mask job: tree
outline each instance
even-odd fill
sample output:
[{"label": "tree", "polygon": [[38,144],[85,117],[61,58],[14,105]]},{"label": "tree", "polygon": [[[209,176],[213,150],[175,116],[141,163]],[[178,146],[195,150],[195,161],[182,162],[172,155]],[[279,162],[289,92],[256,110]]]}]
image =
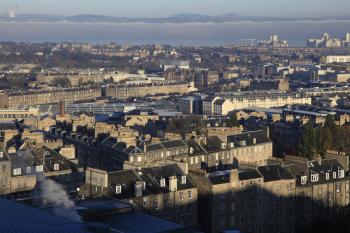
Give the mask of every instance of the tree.
[{"label": "tree", "polygon": [[317,148],[318,154],[319,152],[322,157],[324,157],[327,151],[334,148],[334,136],[337,130],[337,126],[335,125],[333,117],[329,114],[326,118],[325,122],[323,127],[320,127],[317,131]]},{"label": "tree", "polygon": [[71,85],[71,84],[70,80],[66,77],[56,77],[53,81],[53,85],[55,86],[66,87],[70,87]]},{"label": "tree", "polygon": [[238,121],[237,116],[234,112],[230,117],[227,123],[228,126],[231,127],[238,127],[240,126],[240,122]]},{"label": "tree", "polygon": [[304,125],[304,130],[303,134],[299,143],[298,152],[299,155],[303,157],[305,157],[311,160],[314,156],[316,151],[317,151],[317,141],[316,134],[315,130],[311,121],[310,121]]}]

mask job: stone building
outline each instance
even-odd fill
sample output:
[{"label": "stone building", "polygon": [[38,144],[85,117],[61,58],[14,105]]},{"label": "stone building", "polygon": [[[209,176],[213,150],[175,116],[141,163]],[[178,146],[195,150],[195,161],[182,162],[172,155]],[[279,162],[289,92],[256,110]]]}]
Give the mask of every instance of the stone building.
[{"label": "stone building", "polygon": [[46,147],[31,147],[26,146],[19,150],[11,148],[7,152],[3,151],[0,162],[2,166],[0,174],[0,181],[7,186],[1,189],[1,194],[9,196],[15,199],[19,198],[21,199],[32,198],[32,194],[33,190],[38,188],[38,184],[41,180],[37,177],[43,177],[40,179],[48,178],[52,179],[61,184],[64,185],[67,190],[74,190],[78,184],[82,182],[82,171],[75,165],[56,152]]},{"label": "stone building", "polygon": [[249,90],[253,91],[258,90],[269,90],[288,91],[289,89],[289,83],[287,79],[266,79],[268,80],[262,79],[257,79],[259,80],[255,80],[250,83]]},{"label": "stone building", "polygon": [[284,161],[285,166],[296,178],[296,209],[297,223],[300,225],[310,224],[311,220],[320,216],[322,216],[327,219],[332,216],[332,213],[336,212],[338,209],[349,205],[350,192],[349,185],[349,178],[344,167],[343,168],[337,159],[323,159],[318,155],[314,161],[308,161],[307,159],[291,156],[287,156]]},{"label": "stone building", "polygon": [[295,178],[285,169],[279,165],[274,165],[255,168],[244,167],[227,170],[220,170],[208,173],[202,170],[196,170],[190,171],[190,176],[194,182],[198,189],[198,206],[200,210],[198,217],[200,226],[204,232],[210,232],[214,233],[232,229],[238,230],[244,232],[266,232],[270,233],[277,232],[294,232],[293,228],[294,218],[294,203],[288,200],[293,200],[295,185]]},{"label": "stone building", "polygon": [[203,101],[203,115],[227,115],[229,112],[246,108],[253,107],[260,107],[264,108],[281,107],[286,105],[303,104],[311,105],[311,98],[298,93],[271,92],[234,92],[230,93],[219,93],[214,96],[210,96]]},{"label": "stone building", "polygon": [[162,94],[166,95],[174,93],[185,94],[189,92],[191,90],[188,83],[168,83],[170,84],[158,85],[160,84],[144,85],[111,85],[107,87],[106,92],[106,96],[114,97],[118,99],[122,99],[125,100],[125,99],[141,97],[159,95],[157,94]]},{"label": "stone building", "polygon": [[35,90],[16,91],[0,92],[0,108],[12,108],[21,105],[32,105],[53,103],[57,103],[62,100],[67,102],[71,102],[85,100],[95,100],[96,98],[101,96],[101,91],[99,87],[95,86],[85,86],[87,87],[64,88],[58,88]]},{"label": "stone building", "polygon": [[181,166],[174,164],[160,167],[150,168],[146,168],[135,170],[126,170],[114,172],[109,172],[88,168],[86,171],[86,182],[80,189],[80,196],[88,197],[92,198],[96,197],[117,199],[128,203],[134,206],[134,208],[154,216],[188,226],[193,226],[197,224],[197,189],[188,175],[188,171],[185,165]]},{"label": "stone building", "polygon": [[[198,168],[206,170],[216,170],[239,163],[247,163],[255,165],[266,165],[268,160],[272,158],[272,143],[265,131],[261,130],[256,131],[249,131],[228,136],[225,140],[216,136],[204,137],[197,139],[188,140],[187,143],[189,147],[189,152],[186,158],[191,168]],[[184,159],[182,155],[178,160]]]}]

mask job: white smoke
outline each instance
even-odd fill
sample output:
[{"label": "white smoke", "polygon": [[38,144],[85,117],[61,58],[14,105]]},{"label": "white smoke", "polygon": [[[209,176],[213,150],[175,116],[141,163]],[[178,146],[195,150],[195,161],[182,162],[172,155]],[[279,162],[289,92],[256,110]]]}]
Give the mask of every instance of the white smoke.
[{"label": "white smoke", "polygon": [[75,203],[71,200],[70,199],[68,195],[62,186],[54,181],[50,179],[44,179],[41,183],[40,188],[41,194],[41,198],[46,201],[46,203],[54,206],[53,210],[55,214],[69,219],[76,222],[82,222],[81,218],[75,209]]},{"label": "white smoke", "polygon": [[7,13],[10,18],[15,18],[17,13],[18,5],[19,4],[16,4],[12,6],[8,8],[8,9]]}]

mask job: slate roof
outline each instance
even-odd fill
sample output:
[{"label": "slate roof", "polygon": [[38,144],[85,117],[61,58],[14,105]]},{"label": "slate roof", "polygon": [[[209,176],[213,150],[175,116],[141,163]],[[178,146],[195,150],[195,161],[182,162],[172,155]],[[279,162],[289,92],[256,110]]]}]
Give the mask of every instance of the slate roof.
[{"label": "slate roof", "polygon": [[246,146],[249,146],[254,145],[254,137],[256,141],[256,144],[266,143],[271,142],[270,138],[266,136],[268,135],[262,130],[256,130],[258,131],[253,131],[243,132],[242,134],[232,135],[227,137],[227,139],[228,143],[229,143],[233,142],[235,147],[239,147],[241,146],[240,143],[241,141],[245,141],[246,142]]},{"label": "slate roof", "polygon": [[0,199],[0,205],[3,211],[0,211],[0,226],[1,232],[12,233],[48,233],[46,232],[55,233],[87,233],[86,226],[87,225],[75,222],[68,219],[45,212],[34,208],[3,199]]},{"label": "slate roof", "polygon": [[[209,178],[213,185],[214,184],[219,184],[228,183],[229,181],[230,170],[225,170],[223,171],[219,171],[213,172],[209,174]],[[239,168],[238,170],[238,174],[239,180],[249,180],[253,179],[262,178],[261,174],[256,170],[255,169],[247,168]]]},{"label": "slate roof", "polygon": [[291,174],[284,168],[279,164],[273,164],[275,165],[262,166],[258,168],[259,172],[261,173],[264,178],[264,181],[267,182],[273,181],[280,180],[294,179],[293,175]]},{"label": "slate roof", "polygon": [[[145,168],[138,170],[126,170],[115,172],[108,173],[109,179],[109,195],[117,198],[121,200],[126,199],[135,198],[135,183],[139,181],[141,182],[145,182],[146,187],[143,191],[143,196],[154,194],[165,193],[169,192],[169,177],[173,176],[177,176],[177,190],[191,189],[195,187],[194,185],[188,176],[186,176],[186,183],[184,184],[181,183],[181,177],[185,175],[180,168],[176,165],[166,165],[166,166],[150,168]],[[115,185],[121,185],[122,193],[117,195],[115,192]],[[166,183],[165,187],[160,187],[160,180],[164,178]]]}]

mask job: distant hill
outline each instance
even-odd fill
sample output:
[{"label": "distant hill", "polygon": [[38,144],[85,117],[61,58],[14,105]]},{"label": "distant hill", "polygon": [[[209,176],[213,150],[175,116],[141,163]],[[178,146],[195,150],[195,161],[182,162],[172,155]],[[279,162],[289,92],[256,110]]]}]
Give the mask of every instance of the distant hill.
[{"label": "distant hill", "polygon": [[168,17],[158,18],[140,17],[136,18],[126,17],[117,17],[111,16],[86,14],[71,16],[50,15],[34,14],[19,14],[14,17],[10,17],[7,15],[0,15],[0,21],[5,22],[64,22],[62,21],[71,22],[93,22],[100,23],[104,22],[113,23],[141,22],[146,23],[193,23],[198,22],[205,23],[209,22],[218,23],[232,22],[247,21],[261,22],[270,21],[274,22],[281,21],[303,21],[307,20],[311,21],[330,20],[350,20],[350,16],[319,17],[315,18],[310,18],[306,17],[302,18],[282,17],[270,17],[248,16],[241,16],[234,13],[213,16],[207,15],[197,14],[184,13],[172,15]]}]

